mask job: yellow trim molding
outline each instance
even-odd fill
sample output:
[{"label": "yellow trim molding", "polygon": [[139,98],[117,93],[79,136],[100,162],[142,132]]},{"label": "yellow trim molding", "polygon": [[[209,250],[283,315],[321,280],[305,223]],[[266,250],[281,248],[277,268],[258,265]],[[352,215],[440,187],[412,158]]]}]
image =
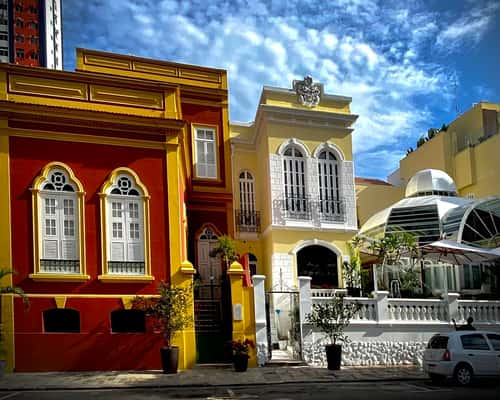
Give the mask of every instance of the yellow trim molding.
[{"label": "yellow trim molding", "polygon": [[154,281],[154,276],[148,275],[103,275],[98,275],[98,280],[103,282],[110,283],[121,283],[125,282],[136,283],[141,283]]},{"label": "yellow trim molding", "polygon": [[185,274],[193,274],[193,276],[196,272],[196,270],[191,262],[187,260],[186,260],[182,262],[180,266],[180,271]]},{"label": "yellow trim molding", "polygon": [[85,274],[63,274],[41,273],[32,273],[27,276],[35,281],[49,282],[64,281],[72,282],[73,281],[77,282],[80,281],[85,281],[90,279],[90,276]]},{"label": "yellow trim molding", "polygon": [[67,297],[65,296],[55,296],[54,299],[56,303],[57,308],[60,309],[64,309],[66,304]]}]

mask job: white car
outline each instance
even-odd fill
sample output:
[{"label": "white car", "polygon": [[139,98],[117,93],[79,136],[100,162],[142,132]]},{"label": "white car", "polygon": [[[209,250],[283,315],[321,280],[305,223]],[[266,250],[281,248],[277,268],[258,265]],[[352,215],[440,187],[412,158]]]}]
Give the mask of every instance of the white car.
[{"label": "white car", "polygon": [[424,370],[434,382],[441,381],[448,377],[452,377],[459,385],[469,385],[475,376],[491,376],[500,375],[500,334],[492,332],[480,331],[456,331],[454,332],[436,334],[430,339],[427,347],[424,352],[423,363]]}]

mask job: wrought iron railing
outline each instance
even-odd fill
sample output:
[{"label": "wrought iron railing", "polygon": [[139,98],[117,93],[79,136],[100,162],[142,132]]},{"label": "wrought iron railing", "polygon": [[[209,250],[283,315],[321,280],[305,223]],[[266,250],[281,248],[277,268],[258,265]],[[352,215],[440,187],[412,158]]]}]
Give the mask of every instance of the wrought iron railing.
[{"label": "wrought iron railing", "polygon": [[277,200],[277,202],[282,213],[283,218],[294,220],[308,220],[317,219],[322,222],[345,222],[346,218],[345,207],[345,199],[315,199],[313,200],[308,197],[286,197],[285,199]]},{"label": "wrought iron railing", "polygon": [[253,232],[260,233],[260,212],[256,211],[236,210],[236,230],[239,232]]},{"label": "wrought iron railing", "polygon": [[311,209],[311,200],[307,197],[296,197],[288,196],[283,200],[281,202],[281,208],[284,214],[284,217],[288,219],[310,220],[312,216]]},{"label": "wrought iron railing", "polygon": [[320,220],[330,222],[345,222],[346,217],[345,210],[345,203],[344,199],[320,199],[314,203],[318,211]]}]

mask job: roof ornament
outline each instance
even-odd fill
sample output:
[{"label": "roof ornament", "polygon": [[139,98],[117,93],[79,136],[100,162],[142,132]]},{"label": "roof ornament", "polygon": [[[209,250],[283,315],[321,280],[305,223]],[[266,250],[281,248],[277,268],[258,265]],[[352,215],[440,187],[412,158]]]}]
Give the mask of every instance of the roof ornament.
[{"label": "roof ornament", "polygon": [[318,105],[321,99],[323,92],[323,85],[319,83],[313,83],[313,78],[307,74],[302,81],[298,80],[293,80],[293,89],[297,92],[299,102],[303,105],[309,107],[313,107]]}]

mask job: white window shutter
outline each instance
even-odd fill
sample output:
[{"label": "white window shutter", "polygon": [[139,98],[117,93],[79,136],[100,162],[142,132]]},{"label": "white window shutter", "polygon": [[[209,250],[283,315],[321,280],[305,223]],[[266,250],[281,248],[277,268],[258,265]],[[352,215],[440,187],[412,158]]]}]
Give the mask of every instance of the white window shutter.
[{"label": "white window shutter", "polygon": [[125,210],[126,202],[120,199],[115,198],[111,198],[108,204],[108,236],[110,248],[110,261],[126,261],[125,243]]},{"label": "white window shutter", "polygon": [[57,208],[60,218],[60,228],[59,230],[61,234],[60,250],[61,258],[67,260],[76,260],[79,258],[78,253],[78,243],[77,239],[78,231],[77,204],[76,200],[74,198],[64,197],[59,198],[58,210]]},{"label": "white window shutter", "polygon": [[58,223],[57,200],[57,196],[43,195],[45,196],[41,196],[40,219],[40,223],[42,235],[42,259],[47,259],[56,260],[60,258],[59,250],[60,234]]},{"label": "white window shutter", "polygon": [[143,235],[142,202],[138,200],[136,201],[132,200],[127,202],[127,210],[125,218],[127,229],[127,260],[139,262],[144,260],[144,252]]},{"label": "white window shutter", "polygon": [[144,236],[143,206],[141,198],[130,200],[130,196],[120,198],[116,197],[110,197],[108,201],[108,221],[109,261],[130,262],[144,262]]}]

